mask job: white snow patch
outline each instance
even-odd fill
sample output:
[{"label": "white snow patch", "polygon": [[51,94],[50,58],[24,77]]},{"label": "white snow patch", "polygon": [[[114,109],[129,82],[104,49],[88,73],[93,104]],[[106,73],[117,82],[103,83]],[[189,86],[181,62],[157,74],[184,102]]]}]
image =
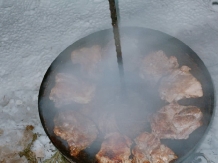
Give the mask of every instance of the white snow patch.
[{"label": "white snow patch", "polygon": [[[46,71],[54,59],[67,47],[77,40],[91,33],[111,27],[111,22],[109,10],[108,1],[100,0],[84,0],[74,1],[64,0],[60,1],[56,0],[0,0],[0,59],[0,81],[1,85],[0,90],[0,161],[7,157],[8,154],[15,153],[23,149],[18,143],[22,138],[24,129],[28,125],[33,125],[35,128],[33,132],[41,134],[33,147],[44,152],[44,159],[50,158],[53,153],[54,147],[50,142],[43,129],[38,114],[38,107],[37,102],[39,87]],[[218,69],[215,69],[218,63],[218,40],[218,25],[216,8],[212,11],[208,1],[190,0],[172,0],[161,1],[151,0],[147,1],[143,0],[119,0],[121,22],[121,26],[137,26],[146,27],[162,31],[178,38],[190,46],[203,60],[208,67],[213,76],[214,81],[218,80]],[[201,152],[208,153],[210,160],[216,162],[218,153],[218,140],[217,135],[218,131],[218,127],[215,123],[208,134],[211,135],[206,139],[200,148]],[[27,161],[15,154],[13,160],[21,159],[20,163],[26,163]],[[215,118],[217,123],[218,115]]]}]

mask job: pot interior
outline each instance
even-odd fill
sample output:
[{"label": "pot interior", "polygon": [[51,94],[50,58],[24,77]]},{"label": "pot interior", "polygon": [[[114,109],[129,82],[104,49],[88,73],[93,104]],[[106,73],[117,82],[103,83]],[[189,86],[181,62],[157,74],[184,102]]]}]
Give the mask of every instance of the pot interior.
[{"label": "pot interior", "polygon": [[[132,115],[136,112],[139,112],[141,116],[151,114],[167,104],[158,98],[157,88],[152,89],[143,85],[143,81],[135,79],[138,78],[133,74],[128,72],[128,67],[134,67],[138,63],[129,62],[128,58],[132,55],[138,55],[142,56],[154,51],[163,50],[167,56],[176,56],[180,66],[185,65],[191,68],[191,74],[197,78],[201,82],[203,90],[203,97],[194,99],[179,100],[179,104],[186,105],[193,105],[199,107],[203,113],[203,125],[191,134],[188,139],[182,140],[161,140],[161,142],[173,150],[179,158],[178,161],[187,156],[188,153],[193,150],[195,146],[199,143],[201,139],[206,132],[212,117],[214,106],[214,90],[212,81],[209,72],[202,61],[195,52],[186,45],[177,39],[161,32],[155,30],[137,27],[126,27],[120,29],[121,36],[121,40],[124,64],[124,70],[127,90],[131,92],[133,90],[143,99],[145,99],[147,108],[139,105],[139,109],[136,108],[127,112],[125,116]],[[112,29],[107,29],[105,30],[99,31],[81,39],[71,45],[66,49],[56,58],[47,71],[42,82],[39,95],[39,112],[41,121],[45,131],[55,147],[63,153],[67,157],[73,161],[78,162],[94,162],[94,157],[100,148],[102,140],[101,138],[97,139],[90,147],[83,152],[79,158],[75,158],[71,156],[67,142],[55,135],[53,131],[54,127],[54,122],[53,122],[55,115],[60,111],[54,105],[53,101],[49,100],[49,95],[55,83],[55,75],[67,69],[70,74],[72,70],[76,69],[76,65],[72,65],[70,56],[73,51],[82,47],[90,47],[94,45],[99,45],[105,50],[109,44],[113,44],[113,36]],[[107,88],[110,89],[120,85],[118,69],[115,52],[113,48],[114,58],[108,61],[113,63],[108,67],[112,71],[106,70],[103,74],[104,80],[97,83],[106,89],[106,90],[102,89],[98,95],[102,101],[102,103],[98,105],[103,106],[108,97],[104,99],[103,96],[108,93]],[[149,124],[143,128],[148,132],[151,130]],[[131,54],[131,47],[135,48],[136,54]],[[132,99],[133,103],[139,103],[136,96],[136,99]],[[81,106],[73,105],[72,108],[78,108]],[[123,129],[123,133],[127,132],[127,130]],[[131,128],[131,124],[127,125]],[[130,132],[134,132],[133,128]],[[112,99],[112,105],[114,102]]]}]

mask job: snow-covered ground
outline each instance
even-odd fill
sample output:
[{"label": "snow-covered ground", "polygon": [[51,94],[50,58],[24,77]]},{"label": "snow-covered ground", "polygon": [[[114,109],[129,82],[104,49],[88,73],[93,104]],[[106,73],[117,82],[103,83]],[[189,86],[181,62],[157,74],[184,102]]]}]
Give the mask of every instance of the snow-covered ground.
[{"label": "snow-covered ground", "polygon": [[[0,90],[0,162],[5,159],[6,163],[26,162],[25,158],[19,158],[18,152],[23,149],[26,143],[30,141],[28,137],[24,137],[25,127],[32,124],[35,128],[32,132],[40,134],[32,149],[42,160],[50,157],[54,148],[50,143],[43,130],[39,120],[37,104],[38,92],[43,77],[47,69],[58,54],[75,41],[91,33],[111,27],[111,23],[107,0],[81,0],[77,1],[65,0],[0,0],[0,81],[1,85]],[[218,86],[218,14],[216,5],[210,6],[216,0],[167,0],[163,1],[159,0],[119,0],[121,25],[146,27],[159,30],[171,35],[179,39],[191,47],[200,57],[204,61],[212,76],[216,90]],[[204,153],[209,159],[215,163],[218,158],[218,125],[218,115],[217,111],[212,126],[207,136],[198,150]]]}]

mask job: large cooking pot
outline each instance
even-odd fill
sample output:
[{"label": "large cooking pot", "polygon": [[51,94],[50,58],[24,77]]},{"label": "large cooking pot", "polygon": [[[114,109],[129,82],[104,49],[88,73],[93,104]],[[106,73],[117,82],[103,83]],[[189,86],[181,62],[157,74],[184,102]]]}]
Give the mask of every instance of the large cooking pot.
[{"label": "large cooking pot", "polygon": [[[181,103],[188,105],[194,105],[199,107],[203,113],[203,125],[192,133],[188,139],[182,140],[161,140],[163,144],[165,144],[173,150],[177,154],[178,158],[175,162],[183,162],[191,154],[193,154],[196,148],[200,143],[202,139],[206,134],[213,116],[214,106],[214,87],[209,72],[202,61],[195,52],[186,45],[177,39],[161,32],[155,30],[137,27],[126,27],[120,29],[121,37],[121,43],[122,41],[122,36],[127,36],[137,41],[137,47],[141,53],[146,53],[159,50],[163,50],[168,55],[173,55],[177,57],[180,65],[188,65],[191,69],[191,73],[201,82],[203,90],[203,97],[194,99],[182,100]],[[99,150],[101,142],[94,142],[95,146],[91,146],[89,149],[89,156],[85,155],[78,159],[71,156],[68,147],[68,143],[55,135],[53,131],[54,127],[54,123],[53,120],[58,111],[53,102],[49,98],[49,94],[55,83],[55,75],[64,67],[69,67],[74,68],[72,64],[69,64],[71,52],[81,47],[88,47],[92,45],[99,45],[105,48],[110,40],[113,40],[113,36],[112,29],[107,29],[105,30],[99,31],[77,41],[66,49],[56,58],[47,71],[42,82],[40,89],[38,103],[39,113],[42,124],[46,133],[56,148],[66,157],[71,161],[80,162],[93,162],[92,159],[96,152]],[[124,67],[129,65],[125,65],[125,49],[123,49]],[[115,53],[113,57],[117,57]]]}]

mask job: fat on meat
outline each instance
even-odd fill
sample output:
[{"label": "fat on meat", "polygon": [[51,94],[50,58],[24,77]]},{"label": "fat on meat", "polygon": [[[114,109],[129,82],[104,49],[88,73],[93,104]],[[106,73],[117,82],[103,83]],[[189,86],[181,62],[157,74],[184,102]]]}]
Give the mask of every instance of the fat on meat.
[{"label": "fat on meat", "polygon": [[90,102],[94,96],[95,90],[95,85],[90,82],[85,81],[72,75],[64,73],[58,73],[55,78],[55,85],[51,90],[49,98],[51,100],[54,102],[56,107],[59,108],[65,105],[67,105],[73,103],[85,104]]},{"label": "fat on meat", "polygon": [[135,141],[136,145],[134,147],[132,151],[133,156],[133,163],[168,163],[173,160],[178,158],[177,157],[176,154],[169,148],[161,143],[159,138],[158,138],[154,135],[150,133],[145,132],[141,134],[135,139]]},{"label": "fat on meat", "polygon": [[172,103],[162,108],[156,113],[155,113],[151,119],[151,126],[153,134],[162,139],[187,139],[191,133],[202,125],[202,121],[203,114],[199,108],[195,106],[183,106],[176,103]]},{"label": "fat on meat", "polygon": [[190,70],[191,69],[187,66],[183,66],[179,69],[176,69],[171,73],[169,75],[162,78],[160,84],[159,88],[159,92],[161,99],[166,101],[170,103],[174,101],[176,101],[180,100],[184,98],[194,98],[201,97],[203,96],[203,92],[201,83],[189,72]]},{"label": "fat on meat", "polygon": [[96,154],[96,158],[98,163],[131,163],[131,159],[129,159],[131,152],[130,147],[132,143],[130,139],[128,137],[124,136],[117,132],[109,134],[108,134],[102,144],[101,147],[100,151]]},{"label": "fat on meat", "polygon": [[167,57],[165,53],[162,51],[158,51],[149,54],[144,57],[141,62],[139,74],[141,78],[153,84],[155,83],[155,84],[165,75],[166,75],[175,69],[179,67],[179,65],[177,61],[177,58],[174,56]]},{"label": "fat on meat", "polygon": [[55,135],[59,136],[60,137],[64,140],[66,140],[69,146],[71,155],[76,157],[79,153],[82,150],[86,148],[92,144],[95,140],[97,137],[98,131],[95,125],[92,120],[89,119],[75,110],[70,110],[66,111],[63,111],[56,115],[54,119],[54,126],[55,124],[54,131]]}]

